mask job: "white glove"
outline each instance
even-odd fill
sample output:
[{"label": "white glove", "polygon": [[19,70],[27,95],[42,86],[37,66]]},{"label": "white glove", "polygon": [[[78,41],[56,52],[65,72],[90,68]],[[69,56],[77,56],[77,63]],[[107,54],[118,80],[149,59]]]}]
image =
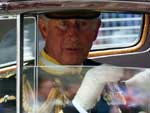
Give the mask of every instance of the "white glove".
[{"label": "white glove", "polygon": [[150,69],[148,69],[144,71],[137,74],[128,80],[125,81],[125,83],[127,87],[131,87],[140,88],[146,91],[150,91],[150,86],[149,88],[150,84]]},{"label": "white glove", "polygon": [[73,100],[73,102],[78,103],[83,109],[87,110],[93,108],[98,100],[100,95],[101,94],[103,89],[106,84],[106,83],[111,82],[117,82],[123,75],[123,70],[122,68],[106,65],[100,65],[102,66],[98,66],[91,69],[87,72],[77,93]]}]

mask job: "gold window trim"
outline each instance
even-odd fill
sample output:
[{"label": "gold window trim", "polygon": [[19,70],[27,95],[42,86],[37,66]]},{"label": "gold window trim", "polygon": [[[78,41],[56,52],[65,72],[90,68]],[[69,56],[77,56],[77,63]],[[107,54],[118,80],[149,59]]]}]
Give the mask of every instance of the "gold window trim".
[{"label": "gold window trim", "polygon": [[89,57],[95,57],[107,55],[119,54],[128,53],[134,52],[138,50],[142,47],[145,42],[148,30],[149,20],[149,15],[147,14],[145,14],[144,26],[143,27],[143,32],[141,36],[141,40],[134,46],[125,48],[117,49],[103,50],[94,51],[89,53]]}]

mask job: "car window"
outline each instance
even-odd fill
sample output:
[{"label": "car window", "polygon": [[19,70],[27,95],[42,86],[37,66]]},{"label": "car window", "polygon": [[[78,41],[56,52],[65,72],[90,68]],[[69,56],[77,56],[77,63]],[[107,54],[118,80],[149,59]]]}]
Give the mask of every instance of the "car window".
[{"label": "car window", "polygon": [[[34,113],[43,112],[47,113],[52,112],[58,113],[62,111],[63,107],[69,105],[74,98],[80,86],[84,83],[85,85],[83,88],[83,94],[87,94],[85,97],[89,100],[88,96],[93,94],[94,100],[98,101],[94,105],[97,111],[101,111],[104,105],[112,106],[110,113],[114,113],[118,112],[123,111],[123,113],[130,111],[133,113],[137,111],[140,112],[148,112],[149,108],[146,104],[150,102],[145,99],[149,97],[149,90],[148,86],[149,82],[146,82],[146,87],[145,84],[142,88],[138,86],[131,86],[128,91],[123,83],[127,80],[143,72],[147,73],[147,69],[135,68],[126,67],[126,68],[115,67],[110,65],[107,65],[87,59],[83,62],[84,66],[79,66],[76,64],[72,66],[68,65],[59,65],[64,62],[57,61],[54,57],[48,55],[50,51],[45,48],[45,44],[55,53],[60,56],[60,58],[66,57],[64,60],[68,63],[69,60],[76,63],[79,58],[84,59],[79,55],[85,51],[82,51],[83,48],[80,43],[74,43],[70,44],[67,40],[63,45],[66,50],[67,55],[60,54],[62,48],[58,50],[59,45],[58,45],[53,42],[62,42],[53,37],[53,40],[49,40],[41,36],[48,36],[46,35],[54,36],[62,33],[61,30],[65,30],[67,26],[63,26],[65,22],[69,27],[73,27],[72,26],[71,20],[69,24],[65,20],[59,21],[59,26],[53,27],[58,30],[60,28],[60,32],[51,33],[54,29],[49,30],[50,34],[43,34],[38,31],[39,34],[37,35],[39,40],[35,42],[35,22],[33,18],[25,19],[24,32],[24,56],[25,61],[36,59],[38,62],[36,66],[32,61],[29,65],[24,65],[23,68],[24,68],[23,73],[21,73],[23,85],[22,106],[22,110],[26,112],[32,112]],[[96,41],[94,43],[92,50],[103,49],[112,49],[116,48],[129,47],[135,45],[140,39],[141,33],[142,33],[141,29],[143,24],[143,15],[138,14],[114,13],[102,13],[99,19],[102,18],[102,28],[99,29],[99,34]],[[12,18],[8,18],[6,19],[2,17],[2,23],[10,24],[9,28],[2,32],[2,37],[0,41],[1,49],[0,51],[3,53],[1,60],[1,67],[15,63],[16,63],[16,18],[15,16]],[[4,90],[4,93],[2,90],[2,97],[0,101],[2,110],[8,113],[12,110],[7,106],[3,106],[6,99],[6,105],[7,105],[7,99],[11,98],[15,99],[14,94],[12,98],[11,94],[15,91],[7,90],[9,91]],[[53,22],[50,24],[48,22],[40,25],[53,25],[57,21],[52,19]],[[7,77],[6,81],[0,82],[2,84],[9,82],[11,77]],[[14,89],[15,86],[13,81],[13,85],[7,85],[7,87]],[[71,56],[76,52],[79,56],[77,57]],[[35,49],[38,49],[38,55],[35,56]],[[103,91],[99,92],[99,86],[103,86],[102,90]],[[93,33],[89,30],[88,32],[84,31],[85,32],[90,35]],[[93,83],[97,83],[98,87],[94,87]],[[98,99],[102,99],[105,103],[101,103]],[[91,27],[86,26],[91,29],[92,24],[86,23]],[[90,77],[86,79],[88,82],[83,83],[86,77]],[[50,47],[53,43],[56,48]],[[43,42],[48,40],[50,44]],[[87,41],[89,40],[83,40],[82,44]],[[10,73],[14,75],[17,73],[16,72]],[[80,18],[77,22],[82,22]],[[61,35],[60,39],[61,38],[66,35]],[[129,36],[133,37],[130,39],[127,37]],[[93,87],[86,87],[91,85],[91,83]],[[15,112],[16,107],[12,109]],[[94,93],[90,90],[97,91]],[[90,104],[91,101],[86,103],[86,104]],[[41,30],[45,31],[45,27]],[[146,92],[143,93],[143,89],[145,91],[146,88]],[[82,101],[82,98],[77,99]],[[10,74],[6,72],[3,74]],[[111,23],[115,21],[115,24]],[[6,47],[8,48],[6,53]],[[71,58],[68,57],[70,55]],[[5,57],[7,56],[11,58]],[[148,72],[149,75],[149,69]]]},{"label": "car window", "polygon": [[112,48],[111,49],[117,48],[130,47],[134,45],[139,41],[142,34],[143,20],[143,16],[142,14],[126,13],[102,13],[100,17],[101,18],[102,24],[100,28],[99,27],[99,32],[97,40],[95,41],[93,46],[91,50],[106,49]]},{"label": "car window", "polygon": [[[115,67],[110,65],[104,64],[98,62],[94,62],[91,60],[87,60],[83,62],[84,66],[78,66],[77,64],[65,65],[61,65],[61,60],[55,58],[60,57],[58,58],[62,59],[66,57],[65,61],[75,62],[76,57],[72,56],[78,53],[77,47],[81,47],[83,48],[80,44],[76,43],[75,44],[70,41],[71,45],[64,41],[66,38],[70,39],[73,34],[77,36],[76,33],[78,31],[72,33],[70,30],[73,29],[70,23],[65,19],[51,19],[44,18],[49,29],[50,34],[45,35],[43,31],[43,41],[47,41],[47,43],[40,43],[45,45],[39,49],[39,53],[37,57],[38,61],[38,65],[34,67],[28,66],[24,66],[24,74],[25,78],[24,87],[28,87],[28,89],[25,89],[26,95],[24,95],[25,105],[22,109],[27,112],[31,112],[32,111],[36,112],[43,111],[58,112],[63,110],[74,98],[78,98],[77,101],[82,102],[86,105],[92,107],[99,112],[116,113],[123,112],[121,113],[132,112],[130,113],[139,112],[148,112],[149,108],[146,104],[150,102],[145,100],[149,95],[148,93],[149,89],[145,84],[142,88],[135,83],[137,86],[129,86],[128,89],[122,84],[125,81],[137,76],[139,74],[147,73],[147,69],[128,67]],[[116,13],[119,14],[117,19],[115,13],[109,13],[100,15],[105,19],[102,19],[102,31],[100,31],[98,37],[98,41],[103,41],[102,44],[96,41],[93,43],[97,43],[104,46],[101,48],[96,48],[94,49],[118,48],[127,47],[135,45],[140,39],[143,22],[143,16],[138,14],[132,15],[123,13]],[[60,53],[64,50],[62,49],[57,49],[62,46],[61,43],[63,43],[63,47],[68,50],[64,56]],[[52,51],[58,55],[57,57],[49,55],[56,55],[51,53],[48,49],[52,50]],[[83,98],[86,100],[93,98],[85,104]],[[57,37],[53,38],[49,36],[57,36],[61,34],[61,37]],[[37,103],[38,107],[36,108],[33,103]],[[117,22],[113,25],[113,21],[117,20]],[[115,25],[115,29],[110,30],[109,28],[113,28]],[[53,49],[51,45],[55,46],[55,50]],[[33,94],[36,94],[36,99],[34,98]],[[66,27],[71,28],[67,30],[66,31]],[[110,18],[106,16],[110,14]],[[53,25],[54,29],[50,29]],[[79,22],[80,18],[76,20]],[[131,37],[127,38],[129,34]],[[49,35],[48,39],[45,38]],[[149,71],[148,74],[144,74],[144,76],[149,74]],[[128,18],[130,21],[128,24]],[[36,68],[36,72],[33,70]],[[146,84],[150,84],[147,81]],[[84,32],[80,34],[81,36]],[[108,40],[106,39],[108,35]],[[52,23],[48,23],[50,21]],[[68,38],[67,36],[71,36]],[[80,54],[78,58],[80,58]],[[101,86],[103,87],[101,90]],[[82,98],[79,96],[83,96]],[[44,29],[41,30],[45,31]],[[67,35],[68,30],[69,32]]]},{"label": "car window", "polygon": [[[101,13],[100,17],[101,21],[101,26],[99,29],[98,36],[97,34],[97,39],[93,44],[91,50],[96,50],[103,49],[101,50],[108,49],[112,49],[126,47],[130,47],[138,43],[141,37],[142,31],[143,22],[143,18],[144,18],[142,14],[138,14],[120,13],[112,13],[108,12],[110,13]],[[16,60],[16,18],[15,16],[3,17],[5,16],[1,17],[1,22],[3,26],[8,26],[1,30],[0,50],[2,54],[0,57],[0,63],[2,66],[10,64],[14,64]],[[31,19],[25,19],[24,32],[24,51],[25,57],[24,55],[25,60],[30,60],[34,58],[34,51],[35,47],[33,47],[35,42],[35,30],[34,19],[29,18]],[[39,45],[41,49],[42,48],[44,44],[43,43],[45,42],[40,41]],[[39,40],[42,37],[39,31]],[[7,52],[5,49],[7,46]]]},{"label": "car window", "polygon": [[[0,60],[0,67],[1,67],[14,64],[16,63],[16,16],[11,15],[9,16],[1,16],[0,19],[1,27],[0,27],[2,30],[0,32],[0,53],[1,51]],[[24,43],[24,58],[27,62],[27,60],[32,60],[34,56],[34,51],[33,49],[35,37],[35,31],[34,22],[34,18],[27,18],[25,19],[24,30],[24,38],[25,36]]]},{"label": "car window", "polygon": [[[23,96],[23,100],[25,100],[23,106],[23,111],[28,112],[32,112],[36,113],[40,111],[44,111],[44,112],[48,111],[52,112],[54,110],[55,112],[60,111],[64,108],[75,98],[81,98],[75,96],[78,95],[86,97],[85,101],[92,98],[92,95],[94,99],[98,99],[97,101],[91,100],[84,106],[93,104],[95,105],[94,109],[100,112],[103,111],[110,111],[106,113],[116,113],[116,111],[124,113],[131,112],[129,113],[144,112],[149,112],[149,99],[146,99],[150,96],[149,93],[149,87],[146,85],[150,84],[142,77],[148,77],[149,75],[146,70],[150,69],[131,68],[128,67],[124,68],[116,67],[108,65],[92,66],[68,66],[64,65],[64,66],[57,65],[53,66],[52,64],[46,66],[40,65],[36,68],[38,72],[35,79],[30,75],[34,75],[34,68],[36,67],[26,66],[24,68],[24,82],[23,86],[27,88],[22,90],[26,93]],[[125,81],[134,79],[128,87],[124,86],[121,81]],[[113,82],[116,81],[118,76],[121,82]],[[81,99],[77,100],[77,102],[85,102]],[[142,80],[138,81],[139,79],[134,78],[138,76]],[[97,82],[100,86],[95,87]],[[34,87],[36,81],[36,90]],[[100,90],[102,86],[105,89]],[[34,98],[34,94],[36,94],[36,98]],[[145,83],[141,82],[145,80]],[[35,107],[36,104],[39,107]],[[110,108],[107,106],[113,106]],[[106,107],[103,109],[104,105]],[[105,88],[103,85],[104,82]]]}]

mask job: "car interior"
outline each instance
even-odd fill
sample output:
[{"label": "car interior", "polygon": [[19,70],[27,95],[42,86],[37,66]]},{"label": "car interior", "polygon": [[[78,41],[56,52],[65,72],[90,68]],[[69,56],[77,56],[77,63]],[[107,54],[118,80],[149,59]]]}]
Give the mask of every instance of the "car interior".
[{"label": "car interior", "polygon": [[[149,12],[150,5],[149,1],[145,0],[110,0],[98,0],[94,1],[90,0],[75,1],[61,0],[60,1],[54,0],[50,1],[46,0],[38,0],[40,1],[32,0],[5,0],[0,3],[0,70],[0,113],[21,113],[24,106],[23,102],[24,91],[23,87],[24,79],[24,73],[31,73],[28,69],[32,70],[33,77],[29,77],[33,83],[28,88],[32,87],[34,93],[38,89],[40,85],[38,84],[39,80],[38,70],[40,66],[38,64],[40,53],[44,47],[45,43],[38,27],[38,19],[41,14],[49,12],[54,13],[58,11],[81,10],[85,10],[98,11],[101,13],[99,17],[101,20],[101,26],[98,32],[97,39],[93,43],[92,47],[88,55],[88,59],[98,63],[117,67],[123,69],[124,76],[123,80],[126,80],[135,75],[150,69],[150,24],[150,17]],[[106,103],[115,106],[120,107],[121,112],[117,112],[113,109],[110,113],[150,113],[150,101],[149,86],[144,86],[148,91],[144,92],[138,88],[129,88],[129,91],[123,90],[122,93],[126,100],[126,105],[122,105],[122,100],[116,96],[116,90],[119,92],[122,87],[115,83],[115,85],[108,84],[108,94],[112,95],[111,102]],[[68,84],[78,83],[81,84],[84,76],[75,78],[72,76],[65,76],[58,80],[58,77],[54,78],[56,82],[66,90],[69,86]],[[39,94],[37,92],[35,95],[35,100],[33,105],[26,108],[27,110],[31,107],[34,108],[38,99]],[[85,67],[85,72],[95,66]],[[75,90],[77,86],[72,86],[69,90]],[[54,68],[58,68],[64,70],[66,68],[59,67],[51,67]],[[46,69],[52,66],[41,67],[42,68]],[[31,89],[26,95],[26,96],[30,95]],[[109,101],[109,97],[107,96],[105,101]],[[32,113],[37,113],[35,108]],[[44,80],[46,80],[48,75],[47,74]],[[26,100],[30,100],[30,98],[26,98]],[[44,111],[41,107],[40,110]],[[80,66],[78,67],[76,68],[80,69]],[[69,66],[72,67],[76,67],[76,66]],[[105,89],[104,92],[107,92]],[[82,14],[78,16],[80,17]]]}]

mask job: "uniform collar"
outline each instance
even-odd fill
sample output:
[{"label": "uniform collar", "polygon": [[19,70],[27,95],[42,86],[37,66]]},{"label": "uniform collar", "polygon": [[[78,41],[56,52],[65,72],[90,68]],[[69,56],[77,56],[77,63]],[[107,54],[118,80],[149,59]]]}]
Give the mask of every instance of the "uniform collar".
[{"label": "uniform collar", "polygon": [[41,69],[51,74],[59,75],[70,74],[70,75],[75,74],[80,74],[82,70],[82,65],[77,66],[71,65],[62,65],[56,60],[47,54],[44,50],[45,49],[43,49],[40,54],[39,58],[39,62],[38,62]]}]

